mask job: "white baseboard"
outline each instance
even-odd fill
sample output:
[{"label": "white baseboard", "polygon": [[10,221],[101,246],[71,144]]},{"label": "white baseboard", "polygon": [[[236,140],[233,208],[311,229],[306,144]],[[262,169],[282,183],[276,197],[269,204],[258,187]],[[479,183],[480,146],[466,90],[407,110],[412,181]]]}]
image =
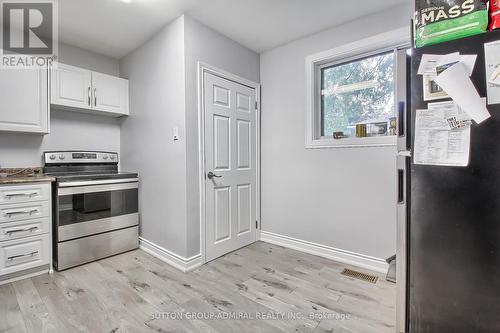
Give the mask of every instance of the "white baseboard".
[{"label": "white baseboard", "polygon": [[151,255],[176,268],[184,272],[187,272],[196,268],[202,265],[202,259],[201,254],[199,254],[189,258],[185,258],[174,253],[145,239],[139,236],[139,245],[140,249]]},{"label": "white baseboard", "polygon": [[13,278],[0,281],[0,285],[3,285],[26,279],[37,276],[45,274],[50,274],[50,270],[49,269],[45,269],[40,271],[24,275],[16,277],[13,277]]},{"label": "white baseboard", "polygon": [[288,248],[323,257],[347,264],[374,271],[381,273],[387,273],[388,265],[385,260],[335,248],[285,236],[265,231],[261,231],[260,236],[261,241],[279,245]]}]

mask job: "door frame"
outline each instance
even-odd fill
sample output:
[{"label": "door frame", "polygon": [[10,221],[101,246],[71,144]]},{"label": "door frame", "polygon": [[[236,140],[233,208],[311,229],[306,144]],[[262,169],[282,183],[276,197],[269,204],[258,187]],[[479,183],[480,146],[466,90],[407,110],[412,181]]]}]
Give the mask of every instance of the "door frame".
[{"label": "door frame", "polygon": [[225,71],[216,67],[203,62],[198,62],[197,66],[198,86],[198,114],[199,158],[199,185],[200,191],[199,195],[200,213],[200,248],[202,264],[206,264],[206,184],[205,177],[206,173],[205,156],[205,82],[204,77],[205,73],[214,75],[227,80],[246,86],[255,90],[256,110],[256,204],[256,214],[257,224],[255,241],[260,240],[261,220],[261,157],[260,153],[261,149],[261,88],[260,84]]}]

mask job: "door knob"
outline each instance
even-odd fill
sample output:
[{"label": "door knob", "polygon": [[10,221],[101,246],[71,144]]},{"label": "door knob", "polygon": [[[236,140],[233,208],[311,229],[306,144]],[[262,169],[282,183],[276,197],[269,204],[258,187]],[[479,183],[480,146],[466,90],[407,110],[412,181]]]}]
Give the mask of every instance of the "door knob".
[{"label": "door knob", "polygon": [[211,170],[207,175],[208,179],[219,178],[223,177],[215,174],[214,174]]}]

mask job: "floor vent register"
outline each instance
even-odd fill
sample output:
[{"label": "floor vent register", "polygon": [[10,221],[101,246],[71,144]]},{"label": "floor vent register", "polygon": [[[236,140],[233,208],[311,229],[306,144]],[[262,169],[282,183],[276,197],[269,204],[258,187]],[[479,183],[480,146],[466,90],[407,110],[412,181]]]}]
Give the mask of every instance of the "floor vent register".
[{"label": "floor vent register", "polygon": [[348,269],[344,269],[341,274],[350,277],[364,281],[375,284],[378,280],[378,277],[376,276],[360,272]]}]

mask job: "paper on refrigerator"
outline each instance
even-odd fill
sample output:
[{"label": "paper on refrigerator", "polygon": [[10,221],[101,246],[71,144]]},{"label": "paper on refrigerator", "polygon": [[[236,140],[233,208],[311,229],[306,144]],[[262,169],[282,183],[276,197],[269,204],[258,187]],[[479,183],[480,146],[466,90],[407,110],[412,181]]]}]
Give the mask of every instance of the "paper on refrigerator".
[{"label": "paper on refrigerator", "polygon": [[470,124],[461,128],[451,129],[448,119],[457,119],[461,121],[466,121],[470,118],[453,102],[444,102],[442,103],[429,103],[429,110],[416,110],[415,136],[414,153],[414,163],[418,164],[448,166],[467,166],[469,162],[470,144]]},{"label": "paper on refrigerator", "polygon": [[450,57],[457,58],[460,56],[459,52],[449,54],[445,55],[425,54],[422,55],[420,64],[418,69],[417,74],[422,75],[428,74],[429,75],[436,75],[436,68],[443,58],[446,57],[448,60]]},{"label": "paper on refrigerator", "polygon": [[448,68],[435,78],[435,82],[446,91],[451,98],[478,124],[491,117],[486,105],[486,100],[480,97],[480,96],[471,80],[470,80],[467,67],[463,63],[459,62]]},{"label": "paper on refrigerator", "polygon": [[487,86],[488,104],[500,104],[500,41],[496,41],[489,43],[485,44],[485,58],[486,70]]},{"label": "paper on refrigerator", "polygon": [[449,64],[453,64],[458,62],[462,62],[466,66],[469,76],[472,75],[475,65],[477,59],[477,55],[462,55],[458,52],[443,55],[427,54],[423,54],[421,60],[418,70],[417,74],[422,75],[437,75],[437,68]]},{"label": "paper on refrigerator", "polygon": [[440,67],[449,67],[459,62],[463,64],[466,67],[468,75],[471,76],[474,70],[475,64],[477,59],[477,55],[462,55],[455,53],[450,54],[442,56],[437,63],[436,70],[438,73]]}]

